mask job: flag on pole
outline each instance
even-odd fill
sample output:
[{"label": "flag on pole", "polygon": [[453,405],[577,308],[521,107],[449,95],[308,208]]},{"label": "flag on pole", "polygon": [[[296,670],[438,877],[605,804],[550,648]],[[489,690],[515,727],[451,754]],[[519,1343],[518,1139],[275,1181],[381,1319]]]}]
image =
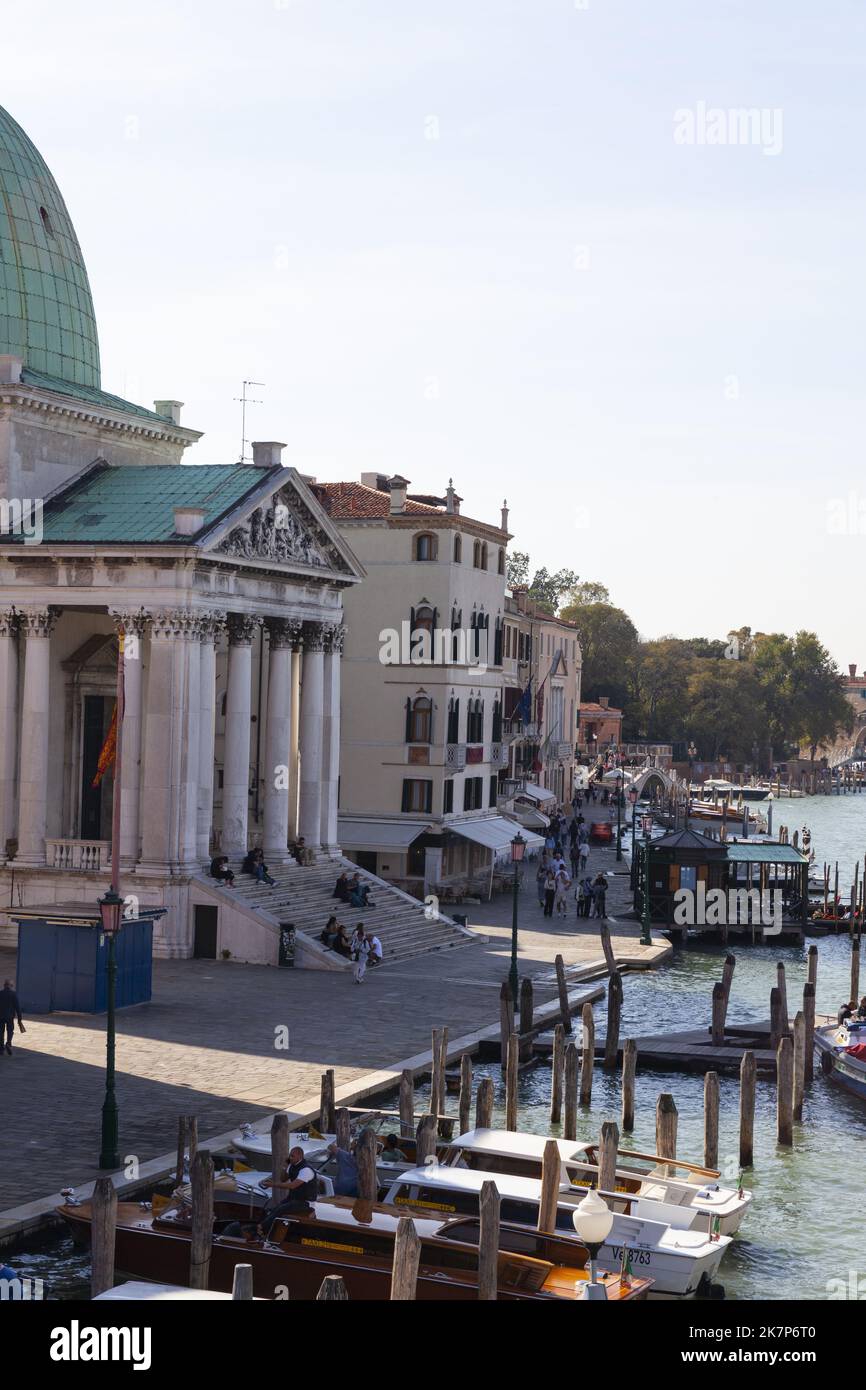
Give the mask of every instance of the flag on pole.
[{"label": "flag on pole", "polygon": [[114,763],[117,750],[117,704],[115,701],[111,722],[98,758],[97,769],[91,784],[91,788],[97,788],[105,774]]}]

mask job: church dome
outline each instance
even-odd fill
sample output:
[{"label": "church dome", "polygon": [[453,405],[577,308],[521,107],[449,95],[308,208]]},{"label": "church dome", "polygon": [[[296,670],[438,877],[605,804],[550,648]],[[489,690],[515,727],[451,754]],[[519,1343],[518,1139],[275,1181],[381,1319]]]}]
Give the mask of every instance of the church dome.
[{"label": "church dome", "polygon": [[97,329],[87,272],[75,231],[55,180],[33,143],[7,112],[0,108],[0,354],[13,354],[22,358],[26,368],[82,386],[100,388],[100,367]]}]

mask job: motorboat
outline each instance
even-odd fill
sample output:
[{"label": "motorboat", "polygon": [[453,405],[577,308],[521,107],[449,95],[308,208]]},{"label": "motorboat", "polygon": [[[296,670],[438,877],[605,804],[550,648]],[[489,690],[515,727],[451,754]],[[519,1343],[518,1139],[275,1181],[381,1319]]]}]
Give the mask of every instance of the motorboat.
[{"label": "motorboat", "polygon": [[[289,1134],[288,1148],[297,1147],[303,1149],[304,1157],[319,1175],[332,1179],[336,1173],[336,1160],[328,1151],[330,1145],[336,1142],[336,1135],[312,1135],[307,1131]],[[231,1144],[254,1169],[270,1170],[272,1149],[270,1128],[258,1132],[247,1124],[232,1136]],[[414,1138],[398,1138],[398,1142],[405,1155],[404,1162],[377,1159],[377,1170],[380,1186],[387,1187],[398,1173],[415,1164],[415,1142]],[[391,1115],[378,1114],[363,1117],[380,1123],[386,1120],[389,1131],[399,1134],[399,1120]],[[359,1125],[352,1138],[357,1137]],[[383,1145],[379,1142],[380,1153]]]},{"label": "motorboat", "polygon": [[[252,1266],[254,1295],[267,1299],[315,1300],[325,1275],[340,1274],[353,1301],[389,1300],[396,1232],[404,1210],[350,1198],[339,1197],[311,1204],[309,1211],[277,1219],[266,1238],[253,1234],[225,1234],[226,1223],[216,1220],[209,1261],[209,1288],[217,1293],[230,1291],[237,1262]],[[504,1222],[500,1226],[497,1297],[504,1300],[548,1299],[584,1300],[589,1278],[587,1249],[574,1236],[540,1233]],[[174,1287],[188,1284],[191,1247],[191,1225],[188,1209],[179,1205],[155,1213],[147,1203],[121,1202],[117,1209],[115,1265],[125,1275]],[[418,1300],[478,1300],[479,1220],[453,1220],[428,1214],[414,1219],[421,1246],[416,1296]],[[653,1283],[634,1252],[634,1277],[622,1278],[619,1268],[599,1278],[610,1302],[645,1298]],[[91,1223],[90,1202],[57,1208],[78,1243],[89,1244]]]},{"label": "motorboat", "polygon": [[823,1073],[853,1094],[866,1099],[866,1022],[851,1019],[837,1025],[826,1025],[815,1030],[814,1041],[819,1052]]},{"label": "motorboat", "polygon": [[[631,1252],[634,1269],[654,1280],[653,1293],[674,1296],[710,1295],[721,1260],[731,1242],[731,1237],[698,1230],[678,1228],[645,1213],[648,1207],[657,1212],[660,1205],[634,1194],[599,1192],[614,1207],[612,1231],[598,1254],[598,1268],[614,1274],[620,1267],[625,1248]],[[395,1180],[385,1198],[387,1205],[405,1210],[407,1214],[478,1217],[482,1184],[492,1180],[500,1195],[501,1220],[534,1228],[537,1224],[542,1185],[540,1179],[429,1162],[422,1168],[406,1171]],[[575,1200],[558,1200],[556,1233],[572,1231]]]},{"label": "motorboat", "polygon": [[[726,1235],[736,1234],[752,1202],[752,1194],[741,1189],[728,1189],[718,1185],[719,1172],[682,1161],[617,1148],[616,1191],[623,1199],[610,1199],[613,1209],[623,1208],[634,1198],[640,1198],[642,1213],[655,1216],[675,1228],[708,1231],[711,1227]],[[541,1179],[543,1152],[549,1137],[523,1132],[475,1128],[449,1142],[442,1164],[490,1173],[494,1171]],[[561,1165],[560,1202],[576,1206],[599,1181],[599,1152],[596,1144],[557,1139]],[[667,1175],[669,1167],[685,1174],[685,1178]]]}]

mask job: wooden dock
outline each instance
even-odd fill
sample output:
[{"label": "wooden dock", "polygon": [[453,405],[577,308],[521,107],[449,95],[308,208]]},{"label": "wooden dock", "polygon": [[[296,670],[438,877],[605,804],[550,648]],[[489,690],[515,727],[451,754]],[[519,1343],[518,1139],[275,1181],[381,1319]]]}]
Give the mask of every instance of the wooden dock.
[{"label": "wooden dock", "polygon": [[[774,1078],[776,1074],[776,1050],[770,1046],[771,1028],[768,1022],[739,1025],[726,1025],[723,1044],[713,1046],[710,1028],[639,1037],[635,1039],[639,1068],[651,1070],[680,1071],[704,1074],[709,1071],[738,1074],[744,1051],[753,1051],[758,1075]],[[547,1034],[536,1039],[533,1049],[544,1057],[552,1052],[552,1036]],[[594,1055],[597,1060],[604,1057],[605,1041],[603,1037],[595,1041]],[[622,1062],[622,1041],[617,1049],[617,1062]]]}]

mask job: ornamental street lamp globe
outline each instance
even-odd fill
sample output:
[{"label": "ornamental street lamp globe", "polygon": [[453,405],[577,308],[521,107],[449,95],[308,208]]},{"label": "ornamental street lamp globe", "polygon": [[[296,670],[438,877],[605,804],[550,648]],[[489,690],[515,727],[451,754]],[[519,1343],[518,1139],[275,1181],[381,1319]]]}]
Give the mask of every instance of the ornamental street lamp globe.
[{"label": "ornamental street lamp globe", "polygon": [[598,1285],[596,1281],[596,1263],[599,1251],[609,1236],[614,1225],[614,1216],[604,1200],[595,1191],[590,1190],[574,1211],[572,1219],[576,1234],[587,1248],[590,1256],[590,1280],[585,1292],[585,1298],[606,1298],[606,1292],[603,1285]]}]

